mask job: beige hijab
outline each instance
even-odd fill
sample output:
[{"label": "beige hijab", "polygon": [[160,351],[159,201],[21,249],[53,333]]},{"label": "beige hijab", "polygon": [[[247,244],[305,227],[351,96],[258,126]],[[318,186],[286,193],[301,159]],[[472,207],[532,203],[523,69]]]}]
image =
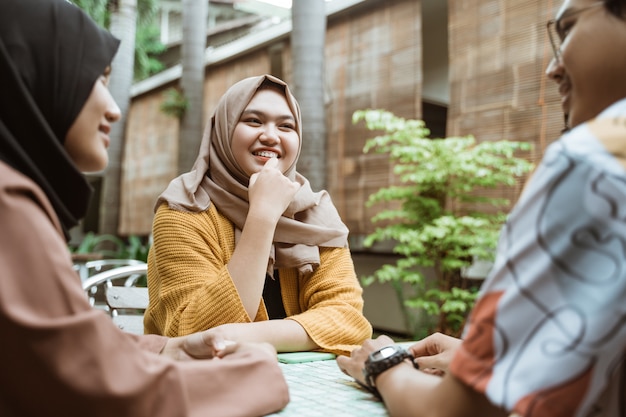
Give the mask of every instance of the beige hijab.
[{"label": "beige hijab", "polygon": [[[198,157],[191,171],[174,179],[158,198],[155,209],[163,202],[167,202],[170,208],[187,212],[199,212],[208,209],[211,203],[235,225],[236,239],[240,236],[249,208],[247,185],[249,178],[237,163],[232,153],[231,139],[234,129],[247,105],[258,89],[266,80],[278,86],[283,91],[296,120],[298,136],[302,139],[301,120],[299,105],[283,81],[270,75],[264,75],[241,80],[228,89],[218,103],[215,112],[205,130]],[[276,226],[272,251],[269,255],[268,270],[270,275],[274,268],[296,267],[304,276],[310,273],[320,264],[319,247],[347,247],[348,230],[341,220],[327,191],[313,192],[307,179],[296,171],[297,157],[293,165],[283,174],[289,178],[300,183],[301,187]]]}]

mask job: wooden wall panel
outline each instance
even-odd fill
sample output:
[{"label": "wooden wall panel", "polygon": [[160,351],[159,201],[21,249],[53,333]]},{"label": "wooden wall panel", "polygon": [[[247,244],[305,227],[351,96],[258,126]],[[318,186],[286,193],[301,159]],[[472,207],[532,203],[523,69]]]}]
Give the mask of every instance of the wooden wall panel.
[{"label": "wooden wall panel", "polygon": [[176,174],[178,144],[177,140],[179,124],[177,119],[167,115],[160,111],[160,106],[164,100],[163,95],[164,89],[160,89],[133,101],[128,117],[121,187],[120,234],[125,235],[147,235],[151,230],[153,214],[152,210],[157,197]]},{"label": "wooden wall panel", "polygon": [[[558,138],[562,125],[562,118],[556,86],[543,75],[552,55],[545,27],[547,21],[555,11],[555,7],[542,1],[514,0],[449,0],[449,33],[451,98],[448,113],[448,136],[474,135],[478,141],[505,139],[515,141],[530,141],[534,146],[533,151],[526,155],[521,155],[536,163],[540,160],[547,145]],[[485,195],[509,198],[512,204],[517,200],[525,180],[521,178],[516,187],[496,190],[484,190]]]},{"label": "wooden wall panel", "polygon": [[421,118],[422,47],[421,42],[421,9],[419,1],[375,1],[376,6],[329,22],[327,34],[326,59],[326,85],[328,100],[328,155],[329,159],[328,190],[351,232],[353,249],[358,250],[360,238],[374,230],[371,218],[382,206],[365,207],[369,196],[380,188],[393,183],[395,179],[386,157],[373,154],[363,155],[363,148],[367,139],[376,133],[366,130],[363,122],[353,126],[351,119],[353,112],[360,109],[375,108],[387,109],[402,117]]}]

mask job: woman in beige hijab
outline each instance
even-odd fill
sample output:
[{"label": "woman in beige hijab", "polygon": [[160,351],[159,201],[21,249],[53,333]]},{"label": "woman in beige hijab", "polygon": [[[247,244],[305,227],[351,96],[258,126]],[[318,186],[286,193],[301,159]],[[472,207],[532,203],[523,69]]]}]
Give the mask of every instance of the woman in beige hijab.
[{"label": "woman in beige hijab", "polygon": [[150,292],[150,304],[145,317],[145,332],[177,336],[208,329],[230,340],[270,342],[279,351],[321,350],[344,354],[371,335],[371,326],[362,313],[363,301],[347,242],[348,230],[341,220],[326,191],[313,192],[307,180],[295,170],[301,146],[301,122],[299,106],[284,82],[270,75],[246,78],[232,86],[220,100],[205,132],[198,157],[191,171],[175,179],[158,199],[153,229],[154,242],[148,260],[148,284]]}]

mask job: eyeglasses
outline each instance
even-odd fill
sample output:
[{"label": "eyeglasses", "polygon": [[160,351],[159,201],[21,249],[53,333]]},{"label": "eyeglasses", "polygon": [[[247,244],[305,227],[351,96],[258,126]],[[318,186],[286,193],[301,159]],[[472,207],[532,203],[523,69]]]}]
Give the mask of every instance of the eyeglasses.
[{"label": "eyeglasses", "polygon": [[605,4],[602,0],[586,7],[575,10],[562,16],[558,19],[552,19],[547,22],[547,31],[556,62],[561,60],[561,47],[567,34],[566,34],[561,26],[562,19],[571,17],[582,13],[591,9]]}]

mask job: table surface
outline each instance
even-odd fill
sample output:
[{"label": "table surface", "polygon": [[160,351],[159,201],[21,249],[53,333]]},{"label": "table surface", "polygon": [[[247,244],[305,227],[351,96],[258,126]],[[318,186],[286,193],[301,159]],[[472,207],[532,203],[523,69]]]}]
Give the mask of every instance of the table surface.
[{"label": "table surface", "polygon": [[340,370],[335,359],[292,364],[279,363],[289,387],[290,395],[290,402],[284,409],[277,413],[271,414],[271,416],[290,417],[318,417],[389,416],[383,403],[372,394]]}]

